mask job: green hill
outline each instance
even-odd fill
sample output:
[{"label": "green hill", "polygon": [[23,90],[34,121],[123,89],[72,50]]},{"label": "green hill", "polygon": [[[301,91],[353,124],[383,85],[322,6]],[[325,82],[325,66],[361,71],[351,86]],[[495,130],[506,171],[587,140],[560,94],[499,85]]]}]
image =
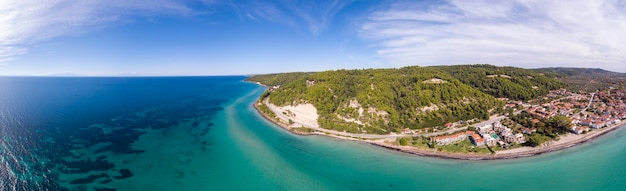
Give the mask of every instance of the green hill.
[{"label": "green hill", "polygon": [[414,67],[407,67],[398,69],[337,70],[308,74],[294,73],[256,76],[248,80],[266,83],[263,79],[291,78],[295,80],[284,83],[277,89],[263,96],[269,96],[270,102],[279,105],[295,105],[299,103],[310,103],[315,106],[320,117],[318,121],[322,127],[342,131],[362,133],[386,133],[404,128],[414,129],[428,127],[441,126],[448,122],[478,118],[484,119],[488,118],[491,109],[504,104],[490,96],[467,85],[445,72],[434,68]]},{"label": "green hill", "polygon": [[465,83],[486,93],[499,98],[507,98],[515,100],[530,100],[546,94],[551,90],[566,87],[566,84],[557,79],[558,75],[553,74],[549,72],[540,73],[532,70],[510,67],[500,67],[489,65],[457,65],[453,66],[435,66],[434,68],[445,71],[456,78]]},{"label": "green hill", "polygon": [[532,70],[510,67],[498,67],[490,65],[456,65],[458,66],[408,67],[393,69],[341,70],[312,73],[293,73],[258,75],[246,80],[273,86],[280,86],[276,89],[270,88],[261,98],[269,97],[270,102],[279,106],[296,105],[302,103],[311,103],[317,108],[319,126],[324,128],[357,133],[387,133],[405,128],[416,129],[428,127],[441,126],[448,122],[473,119],[486,119],[491,114],[500,110],[503,103],[494,97],[502,97],[517,100],[528,100],[547,94],[549,90],[565,87],[565,84],[558,80],[559,75],[546,71],[540,73]]}]

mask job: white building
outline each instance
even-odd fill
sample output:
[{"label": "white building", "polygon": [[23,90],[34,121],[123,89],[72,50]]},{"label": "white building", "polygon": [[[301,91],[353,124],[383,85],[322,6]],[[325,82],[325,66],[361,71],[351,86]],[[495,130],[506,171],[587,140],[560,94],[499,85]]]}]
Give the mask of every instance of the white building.
[{"label": "white building", "polygon": [[493,130],[493,126],[491,124],[487,124],[489,125],[486,125],[479,127],[478,128],[479,133],[482,134],[488,133]]}]

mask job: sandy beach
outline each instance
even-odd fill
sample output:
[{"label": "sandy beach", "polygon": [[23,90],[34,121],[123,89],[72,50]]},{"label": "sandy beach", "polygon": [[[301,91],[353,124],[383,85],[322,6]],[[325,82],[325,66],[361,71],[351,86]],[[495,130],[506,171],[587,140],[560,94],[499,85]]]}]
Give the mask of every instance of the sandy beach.
[{"label": "sandy beach", "polygon": [[[410,146],[402,146],[395,144],[395,137],[383,138],[372,140],[369,139],[355,138],[355,136],[348,136],[341,134],[334,134],[329,130],[322,132],[312,131],[314,132],[302,132],[293,127],[308,126],[303,124],[290,125],[278,119],[273,118],[262,112],[256,105],[260,103],[254,103],[254,107],[264,118],[289,131],[295,134],[302,135],[318,135],[331,137],[339,139],[349,140],[361,142],[400,152],[421,156],[443,158],[448,159],[471,160],[491,160],[510,159],[534,156],[555,151],[566,149],[589,141],[606,134],[614,130],[626,125],[626,121],[599,129],[595,129],[585,134],[576,134],[570,133],[560,136],[558,141],[551,141],[536,147],[523,147],[507,150],[498,151],[494,154],[480,154],[458,153],[453,153],[438,151],[434,149],[422,149]],[[315,130],[321,127],[312,127]],[[307,116],[308,120],[312,117]]]}]

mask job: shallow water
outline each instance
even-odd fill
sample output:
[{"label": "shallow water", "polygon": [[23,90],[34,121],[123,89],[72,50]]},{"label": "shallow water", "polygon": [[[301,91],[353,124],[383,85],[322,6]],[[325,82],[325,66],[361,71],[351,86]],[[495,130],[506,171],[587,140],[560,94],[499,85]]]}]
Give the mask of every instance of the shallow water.
[{"label": "shallow water", "polygon": [[464,161],[419,157],[387,150],[360,143],[317,136],[300,136],[291,134],[266,121],[252,108],[251,103],[264,91],[262,87],[242,81],[243,77],[126,78],[5,78],[0,78],[0,190],[95,190],[99,189],[136,190],[406,190],[411,189],[432,190],[621,190],[626,184],[626,130],[622,128],[584,145],[565,150],[529,158],[497,161]]}]

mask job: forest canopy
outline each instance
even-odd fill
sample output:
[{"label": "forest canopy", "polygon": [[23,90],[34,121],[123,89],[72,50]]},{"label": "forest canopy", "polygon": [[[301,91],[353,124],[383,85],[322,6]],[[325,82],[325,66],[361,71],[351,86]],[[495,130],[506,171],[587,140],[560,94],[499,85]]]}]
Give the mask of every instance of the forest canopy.
[{"label": "forest canopy", "polygon": [[273,74],[254,76],[246,80],[273,86],[281,86],[277,89],[271,88],[261,97],[268,97],[271,103],[282,106],[310,103],[316,107],[319,115],[318,121],[323,128],[358,133],[376,133],[385,134],[391,132],[397,132],[404,128],[417,129],[429,127],[442,126],[446,123],[474,119],[486,119],[495,111],[502,107],[504,103],[498,100],[493,96],[525,100],[533,98],[546,93],[551,89],[563,87],[562,83],[550,78],[544,77],[536,72],[518,68],[483,65],[464,65],[457,66],[423,67],[415,66],[392,69],[341,70],[312,73],[295,73]]}]

